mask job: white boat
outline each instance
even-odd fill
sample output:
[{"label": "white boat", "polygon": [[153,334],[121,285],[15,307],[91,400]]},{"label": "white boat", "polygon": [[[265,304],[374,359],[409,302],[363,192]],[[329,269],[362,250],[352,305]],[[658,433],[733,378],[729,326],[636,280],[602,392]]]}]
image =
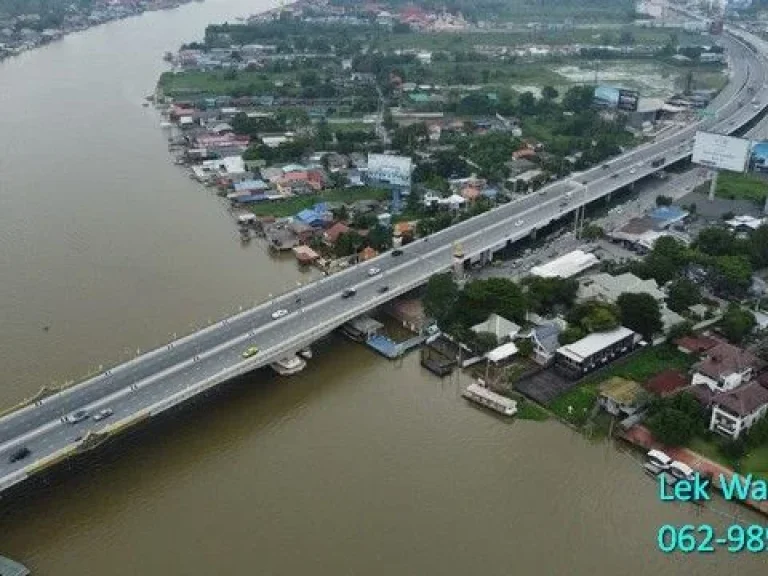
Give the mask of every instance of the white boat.
[{"label": "white boat", "polygon": [[301,349],[298,353],[301,357],[307,360],[308,360],[312,359],[313,355],[312,351],[310,347],[306,347],[306,348]]},{"label": "white boat", "polygon": [[469,400],[486,407],[506,416],[514,416],[517,412],[517,403],[516,401],[500,395],[476,383],[471,383],[461,394]]},{"label": "white boat", "polygon": [[279,374],[285,376],[296,374],[306,367],[306,362],[302,359],[295,355],[291,356],[285,357],[269,365]]},{"label": "white boat", "polygon": [[648,464],[657,468],[661,471],[667,470],[673,462],[673,459],[663,452],[659,450],[653,450],[649,451],[646,456]]},{"label": "white boat", "polygon": [[678,480],[692,480],[695,474],[694,470],[684,463],[676,461],[673,461],[669,466],[668,473]]}]

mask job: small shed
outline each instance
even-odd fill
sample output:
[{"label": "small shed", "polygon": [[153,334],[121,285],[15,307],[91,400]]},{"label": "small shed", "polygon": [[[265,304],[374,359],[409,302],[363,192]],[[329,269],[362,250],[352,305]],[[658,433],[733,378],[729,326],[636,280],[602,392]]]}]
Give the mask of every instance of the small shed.
[{"label": "small shed", "polygon": [[637,382],[619,377],[613,377],[600,386],[599,404],[610,414],[619,417],[626,417],[631,416],[640,410],[643,404],[643,389]]}]

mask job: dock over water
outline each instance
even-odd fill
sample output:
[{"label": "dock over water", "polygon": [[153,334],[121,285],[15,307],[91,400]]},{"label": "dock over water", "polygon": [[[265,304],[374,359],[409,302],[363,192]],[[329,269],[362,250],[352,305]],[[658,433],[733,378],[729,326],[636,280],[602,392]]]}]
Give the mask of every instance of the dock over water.
[{"label": "dock over water", "polygon": [[0,556],[0,576],[27,576],[31,573],[26,567],[19,563],[2,556]]}]

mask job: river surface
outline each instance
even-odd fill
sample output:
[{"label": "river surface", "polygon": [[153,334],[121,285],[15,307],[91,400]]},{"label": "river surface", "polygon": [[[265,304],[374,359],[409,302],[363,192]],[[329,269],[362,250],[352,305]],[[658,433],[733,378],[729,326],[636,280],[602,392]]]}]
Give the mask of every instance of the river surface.
[{"label": "river surface", "polygon": [[[506,422],[462,402],[458,379],[440,381],[421,370],[415,355],[393,364],[352,343],[333,339],[321,345],[306,371],[288,380],[260,371],[234,385],[230,392],[156,426],[105,454],[89,473],[75,474],[49,490],[42,490],[0,518],[0,551],[29,565],[36,576],[249,574],[388,575],[543,574],[588,575],[765,574],[765,560],[747,554],[671,557],[656,551],[656,530],[663,523],[726,523],[718,514],[659,502],[653,485],[634,460],[608,443],[592,443],[558,423]],[[111,364],[308,279],[290,260],[274,260],[257,242],[243,248],[225,205],[171,164],[157,113],[140,105],[163,69],[162,53],[202,36],[205,25],[268,8],[266,1],[210,0],[94,28],[0,64],[0,406],[12,405],[45,385],[76,379],[99,366]],[[755,521],[755,517],[719,502],[716,508]]]}]

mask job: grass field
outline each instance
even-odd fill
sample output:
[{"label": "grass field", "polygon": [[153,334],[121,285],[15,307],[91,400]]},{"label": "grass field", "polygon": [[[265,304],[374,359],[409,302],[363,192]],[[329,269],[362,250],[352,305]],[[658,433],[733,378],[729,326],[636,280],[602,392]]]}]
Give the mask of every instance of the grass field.
[{"label": "grass field", "polygon": [[518,400],[518,411],[516,417],[523,420],[541,421],[545,421],[549,419],[549,414],[542,408],[533,402],[523,399],[525,400]]},{"label": "grass field", "polygon": [[274,91],[274,81],[281,78],[277,75],[272,74],[268,76],[261,72],[252,72],[242,71],[234,75],[230,72],[224,71],[186,71],[176,73],[166,72],[161,76],[158,84],[166,96],[176,97],[183,96],[207,96],[230,95],[239,92],[246,92],[251,95],[269,94]]},{"label": "grass field", "polygon": [[738,461],[734,461],[724,455],[721,451],[715,440],[708,438],[695,438],[689,444],[689,448],[707,458],[729,468],[737,470],[742,474],[754,474],[766,479],[768,479],[768,445],[751,450],[742,458]]},{"label": "grass field", "polygon": [[559,30],[536,29],[514,29],[507,31],[481,31],[417,33],[389,35],[382,37],[377,44],[377,48],[388,49],[406,49],[411,48],[438,51],[465,51],[477,46],[515,46],[533,43],[555,45],[578,44],[594,44],[607,45],[618,44],[620,36],[623,32],[631,33],[637,45],[653,45],[662,46],[668,43],[672,34],[676,35],[680,44],[693,44],[701,41],[701,37],[690,34],[682,30],[638,27],[634,26],[616,26],[602,27],[597,26],[589,28],[575,28]]},{"label": "grass field", "polygon": [[587,416],[598,396],[598,386],[603,382],[614,376],[618,376],[642,383],[665,369],[677,369],[686,372],[694,360],[689,356],[685,355],[669,345],[664,344],[659,346],[646,348],[623,360],[619,360],[605,370],[587,378],[575,388],[555,400],[549,407],[558,416],[579,426],[583,425],[586,421]]},{"label": "grass field", "polygon": [[750,473],[758,475],[764,478],[768,479],[768,446],[761,446],[761,447],[750,452],[746,457],[742,459],[741,466],[741,473]]},{"label": "grass field", "polygon": [[254,204],[248,207],[252,212],[258,216],[289,217],[320,202],[338,202],[349,203],[358,200],[384,200],[390,197],[390,192],[384,190],[365,187],[361,188],[337,189],[324,191],[316,195],[300,196]]},{"label": "grass field", "polygon": [[732,199],[743,199],[753,201],[762,205],[768,193],[768,181],[754,175],[733,173],[723,171],[719,174],[716,193],[720,197]]}]

